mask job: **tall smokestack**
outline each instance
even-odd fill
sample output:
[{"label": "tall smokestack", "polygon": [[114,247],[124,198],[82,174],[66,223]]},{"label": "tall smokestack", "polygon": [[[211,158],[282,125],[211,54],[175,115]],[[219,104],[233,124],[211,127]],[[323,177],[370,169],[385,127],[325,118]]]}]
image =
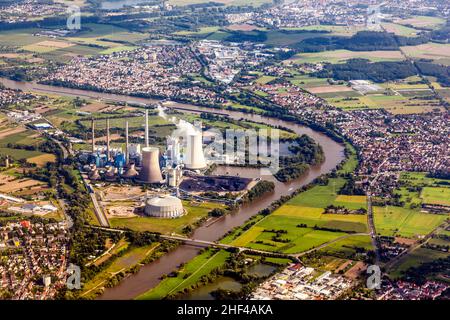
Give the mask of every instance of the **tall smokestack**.
[{"label": "tall smokestack", "polygon": [[125,147],[126,165],[130,164],[129,163],[129,124],[127,120],[126,122],[125,131],[125,135],[126,143]]},{"label": "tall smokestack", "polygon": [[94,118],[92,118],[91,121],[91,129],[92,145],[92,153],[95,153],[95,131]]},{"label": "tall smokestack", "polygon": [[107,148],[107,158],[108,162],[110,159],[110,125],[109,118],[107,118],[106,121],[106,126],[107,134],[106,138]]},{"label": "tall smokestack", "polygon": [[145,147],[149,147],[149,135],[148,118],[148,111],[146,108],[145,113]]}]

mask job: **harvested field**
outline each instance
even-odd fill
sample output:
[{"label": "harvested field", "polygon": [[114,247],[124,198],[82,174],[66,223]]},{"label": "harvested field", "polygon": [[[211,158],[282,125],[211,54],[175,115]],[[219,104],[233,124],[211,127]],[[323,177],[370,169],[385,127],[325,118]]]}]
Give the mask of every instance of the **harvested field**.
[{"label": "harvested field", "polygon": [[41,187],[45,184],[44,183],[36,180],[26,178],[24,179],[18,179],[14,177],[2,174],[0,174],[0,192],[5,193],[12,193],[21,189],[37,186]]},{"label": "harvested field", "polygon": [[420,59],[430,59],[443,64],[449,65],[450,57],[450,44],[427,43],[416,46],[411,46],[401,47],[405,54],[413,58]]},{"label": "harvested field", "polygon": [[395,237],[395,242],[401,244],[409,245],[413,245],[416,241],[415,239],[406,238],[400,237]]},{"label": "harvested field", "polygon": [[2,139],[11,135],[19,133],[26,131],[27,130],[23,127],[17,127],[15,128],[11,128],[5,129],[0,131],[0,139]]},{"label": "harvested field", "polygon": [[348,260],[346,261],[340,265],[332,272],[337,273],[340,272],[338,271],[344,270],[353,262],[352,260]]},{"label": "harvested field", "polygon": [[29,163],[33,163],[37,165],[37,166],[41,166],[41,167],[47,164],[47,162],[55,162],[56,160],[56,159],[55,155],[51,154],[44,154],[30,158],[27,160]]},{"label": "harvested field", "polygon": [[234,31],[249,31],[258,30],[259,28],[253,25],[248,24],[244,23],[245,24],[236,24],[230,25],[227,29]]},{"label": "harvested field", "polygon": [[74,44],[67,42],[59,41],[55,41],[48,40],[40,42],[39,42],[34,45],[36,45],[46,47],[59,48],[57,49],[63,48],[67,48],[73,46]]},{"label": "harvested field", "polygon": [[86,112],[98,112],[107,107],[108,106],[104,103],[98,102],[93,102],[95,103],[90,103],[78,109],[81,111]]},{"label": "harvested field", "polygon": [[360,274],[366,271],[368,265],[361,261],[359,261],[345,273],[345,276],[349,278],[354,280],[357,279]]}]

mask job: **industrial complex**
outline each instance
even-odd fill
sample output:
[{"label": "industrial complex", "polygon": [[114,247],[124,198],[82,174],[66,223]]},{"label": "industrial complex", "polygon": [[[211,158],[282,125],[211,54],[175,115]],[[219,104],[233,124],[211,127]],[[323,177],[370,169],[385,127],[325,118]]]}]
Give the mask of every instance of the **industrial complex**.
[{"label": "industrial complex", "polygon": [[[165,147],[150,145],[149,126],[149,113],[147,108],[143,114],[143,122],[144,128],[143,145],[136,143],[130,143],[129,128],[129,122],[125,121],[124,133],[125,137],[125,149],[111,145],[110,124],[110,119],[99,120],[91,119],[91,144],[89,150],[82,150],[77,153],[78,159],[82,166],[81,171],[90,190],[100,201],[100,207],[103,205],[110,217],[128,217],[136,215],[160,218],[176,218],[186,214],[181,199],[201,202],[211,200],[204,196],[204,192],[226,193],[230,192],[241,193],[249,189],[252,179],[233,176],[205,175],[208,164],[204,152],[204,144],[201,124],[192,124],[184,120],[171,120],[177,124],[177,129],[167,138]],[[110,206],[109,200],[101,196],[109,193],[100,190],[113,184],[123,189],[121,201],[129,201],[125,204]],[[98,121],[106,121],[106,145],[96,143],[96,125]],[[128,188],[134,185],[141,188]],[[212,199],[217,202],[222,200]]]}]

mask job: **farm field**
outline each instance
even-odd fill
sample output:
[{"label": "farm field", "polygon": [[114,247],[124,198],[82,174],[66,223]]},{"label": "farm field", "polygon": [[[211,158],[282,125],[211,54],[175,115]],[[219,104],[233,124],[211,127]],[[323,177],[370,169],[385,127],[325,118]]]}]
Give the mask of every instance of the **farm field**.
[{"label": "farm field", "polygon": [[[36,146],[42,142],[44,142],[42,138],[36,136],[36,132],[31,130],[24,130],[10,129],[7,131],[3,131],[3,133],[0,137],[0,154],[8,155],[14,159],[18,160],[25,159],[33,159],[41,164],[44,158],[51,160],[53,155],[46,154],[42,152],[35,150],[13,149],[15,148],[7,147],[9,143],[21,145],[34,145]],[[37,158],[37,157],[46,155],[46,157]]]},{"label": "farm field", "polygon": [[176,277],[168,277],[163,280],[154,288],[138,297],[136,298],[139,300],[154,300],[161,299],[171,294],[174,294],[196,284],[202,276],[210,274],[215,268],[222,266],[230,255],[228,251],[220,250],[220,251],[208,249],[191,260],[180,269]]},{"label": "farm field", "polygon": [[289,63],[293,62],[298,63],[318,63],[322,62],[337,63],[342,63],[350,59],[358,58],[362,58],[367,59],[373,62],[382,61],[399,61],[404,59],[400,51],[360,51],[338,50],[332,50],[334,51],[329,51],[309,53],[300,53],[289,59],[284,61],[285,63]]},{"label": "farm field", "polygon": [[398,19],[394,21],[395,23],[407,26],[412,26],[415,28],[433,29],[437,29],[443,25],[445,24],[445,19],[439,18],[440,17],[424,16],[414,16],[409,18],[403,19]]},{"label": "farm field", "polygon": [[404,271],[412,267],[417,267],[425,263],[442,258],[448,257],[448,253],[442,252],[435,250],[424,248],[417,248],[409,254],[402,257],[392,265],[391,270],[394,270],[388,275],[392,278],[398,278],[402,276]]},{"label": "farm field", "polygon": [[[271,214],[261,219],[248,230],[243,232],[235,239],[231,243],[238,246],[246,246],[254,249],[290,253],[298,253],[312,248],[352,233],[367,233],[367,216],[354,214],[324,214],[324,208],[330,205],[343,206],[349,209],[355,209],[366,208],[365,196],[351,196],[337,195],[336,191],[340,189],[344,183],[344,179],[337,179],[330,179],[330,183],[325,186],[316,186],[296,196]],[[230,242],[226,238],[224,242]]]},{"label": "farm field", "polygon": [[283,28],[286,30],[291,30],[314,31],[324,31],[329,32],[329,33],[325,35],[341,36],[351,36],[355,34],[359,31],[365,30],[364,29],[364,27],[354,26],[329,25],[313,25],[311,26],[307,26],[299,28]]},{"label": "farm field", "polygon": [[130,250],[116,259],[104,270],[96,275],[93,279],[84,284],[82,293],[80,297],[89,297],[89,294],[94,293],[98,290],[105,286],[110,278],[118,273],[123,272],[137,264],[149,255],[159,244],[155,243],[146,246],[140,247],[129,248],[129,243],[122,241],[118,243],[116,250],[115,248],[113,253],[118,254],[123,251],[128,249]]},{"label": "farm field", "polygon": [[359,248],[363,248],[366,250],[372,250],[373,248],[371,241],[370,235],[356,235],[354,236],[343,239],[331,244],[325,248],[319,250],[318,252],[325,254],[333,255],[338,253],[343,255],[349,256],[353,255]]},{"label": "farm field", "polygon": [[390,206],[384,207],[380,207],[374,206],[374,220],[376,229],[378,233],[384,236],[390,236],[415,237],[426,235],[432,231],[447,219],[446,215],[422,213],[417,209],[406,209],[408,208]]},{"label": "farm field", "polygon": [[193,204],[183,200],[183,207],[187,210],[187,214],[177,219],[162,219],[150,217],[146,217],[116,218],[109,219],[112,227],[121,228],[127,228],[136,231],[146,231],[157,232],[167,234],[174,233],[181,234],[184,227],[193,224],[201,218],[208,216],[208,212],[215,208],[224,208],[224,205],[213,203],[209,203]]},{"label": "farm field", "polygon": [[329,79],[321,78],[311,77],[307,75],[295,75],[293,79],[289,79],[289,81],[293,84],[305,89],[327,86],[329,85],[328,80]]},{"label": "farm field", "polygon": [[[232,6],[247,5],[257,7],[261,6],[263,4],[272,2],[272,0],[215,0],[216,3],[219,3],[228,6]],[[208,0],[169,0],[168,3],[175,6],[181,6],[197,4],[204,4],[212,1]]]},{"label": "farm field", "polygon": [[431,43],[428,43],[415,46],[407,46],[401,48],[405,54],[412,58],[417,59],[430,59],[437,63],[446,65],[450,67],[450,44]]},{"label": "farm field", "polygon": [[450,181],[449,180],[434,178],[427,177],[427,174],[422,172],[402,172],[400,175],[400,181],[410,184],[414,186],[420,186],[424,187],[429,186],[438,186],[442,184],[446,184]]},{"label": "farm field", "polygon": [[382,27],[388,32],[390,32],[400,36],[412,37],[417,36],[417,35],[420,31],[410,27],[403,25],[395,23],[382,23]]},{"label": "farm field", "polygon": [[47,186],[46,184],[40,181],[35,180],[27,178],[20,178],[13,175],[10,175],[4,172],[0,173],[0,193],[15,194],[19,191],[28,191],[34,189],[41,189]]},{"label": "farm field", "polygon": [[449,206],[450,206],[450,188],[426,187],[422,189],[421,196],[422,199],[424,204],[442,205]]},{"label": "farm field", "polygon": [[29,28],[14,30],[0,31],[0,41],[3,45],[13,49],[20,49],[37,55],[37,59],[43,58],[49,60],[60,62],[67,62],[75,55],[79,55],[88,56],[100,54],[109,54],[117,51],[134,49],[137,43],[147,38],[146,34],[135,32],[129,32],[122,28],[110,25],[89,23],[85,23],[82,31],[77,32],[74,36],[52,38],[52,37],[33,35],[43,30],[36,28]]},{"label": "farm field", "polygon": [[410,91],[404,91],[395,95],[375,94],[369,94],[362,96],[343,97],[329,96],[326,99],[329,103],[344,110],[374,108],[381,108],[393,114],[410,114],[430,112],[436,109],[443,110],[443,108],[437,99],[429,99],[429,89],[419,89],[420,91],[416,91],[417,89],[413,89]]}]

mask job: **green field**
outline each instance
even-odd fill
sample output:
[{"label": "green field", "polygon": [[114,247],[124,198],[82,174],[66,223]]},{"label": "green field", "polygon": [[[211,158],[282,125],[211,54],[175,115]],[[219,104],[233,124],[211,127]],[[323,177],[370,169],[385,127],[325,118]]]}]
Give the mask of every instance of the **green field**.
[{"label": "green field", "polygon": [[386,93],[369,94],[360,96],[354,96],[345,98],[337,97],[327,97],[326,100],[331,104],[346,110],[351,110],[371,108],[374,109],[384,109],[389,112],[395,114],[410,114],[430,112],[436,109],[444,110],[438,100],[430,97],[431,93],[430,91],[422,91],[425,89],[413,89],[405,91],[398,91],[394,94]]},{"label": "green field", "polygon": [[[147,246],[140,247],[136,247],[132,248],[124,254],[114,260],[106,269],[99,273],[92,279],[83,285],[83,290],[81,294],[82,297],[86,296],[87,297],[105,285],[108,280],[114,275],[120,272],[123,272],[130,268],[139,263],[151,253],[158,245],[158,243],[154,243]],[[129,249],[129,244],[121,240],[114,251],[115,254],[118,254],[123,251]]]},{"label": "green field", "polygon": [[427,177],[427,174],[422,172],[402,172],[400,175],[400,181],[403,183],[407,183],[408,185],[425,187],[430,186],[439,186],[443,184],[448,184],[449,180],[433,178]]},{"label": "green field", "polygon": [[223,265],[230,254],[229,252],[222,250],[217,252],[216,250],[207,250],[191,260],[180,269],[176,277],[168,277],[161,281],[156,287],[145,293],[137,297],[138,300],[155,300],[162,299],[170,294],[174,294],[196,284],[202,276],[210,274],[214,269]]},{"label": "green field", "polygon": [[[298,195],[283,205],[268,216],[259,218],[255,225],[246,231],[238,231],[235,236],[228,236],[222,241],[239,246],[244,246],[255,249],[288,253],[298,253],[315,247],[351,233],[367,233],[367,216],[352,214],[324,214],[324,208],[330,205],[343,206],[349,209],[355,209],[366,208],[366,201],[365,196],[353,196],[337,195],[337,191],[342,187],[345,182],[343,178],[330,179],[329,185],[323,186],[318,185]],[[281,233],[278,239],[274,236],[277,234],[271,230],[284,230],[288,233]]]},{"label": "green field", "polygon": [[426,235],[432,231],[447,219],[446,215],[422,213],[420,211],[399,207],[390,206],[386,207],[374,207],[374,220],[377,233],[386,236],[394,236],[413,237]]},{"label": "green field", "polygon": [[196,205],[183,200],[183,205],[187,212],[187,214],[181,217],[174,219],[162,219],[150,217],[115,218],[109,220],[112,227],[121,228],[128,228],[137,231],[148,231],[169,234],[174,233],[181,234],[183,229],[186,225],[193,224],[200,219],[207,216],[209,211],[215,208],[224,208],[224,205],[213,203],[203,203]]},{"label": "green field", "polygon": [[445,19],[439,17],[427,16],[411,16],[413,17],[403,19],[399,19],[395,21],[395,23],[407,26],[411,26],[415,28],[422,29],[420,28],[429,29],[437,29],[445,25]]},{"label": "green field", "polygon": [[168,3],[175,6],[183,6],[197,4],[203,4],[211,2],[219,3],[224,5],[227,6],[242,6],[242,5],[258,7],[264,4],[268,3],[272,3],[272,0],[217,0],[213,1],[207,0],[169,0]]},{"label": "green field", "polygon": [[382,27],[388,32],[391,32],[395,34],[400,36],[413,37],[417,36],[420,31],[410,27],[405,26],[400,24],[392,23],[382,23]]},{"label": "green field", "polygon": [[390,269],[394,270],[388,274],[392,278],[398,278],[402,276],[403,272],[412,267],[417,267],[425,263],[442,258],[448,257],[448,253],[438,251],[424,248],[418,248],[413,251],[409,254],[402,257],[392,265]]},{"label": "green field", "polygon": [[426,187],[424,189],[423,187],[421,194],[421,198],[423,199],[423,203],[426,204],[441,205],[450,206],[450,188],[427,187]]},{"label": "green field", "polygon": [[384,61],[396,61],[405,60],[402,56],[400,51],[360,51],[338,50],[334,50],[330,51],[307,53],[300,53],[291,58],[284,62],[307,63],[318,63],[322,62],[337,63],[341,63],[346,61],[350,59],[358,58],[362,58],[367,59],[373,62]]},{"label": "green field", "polygon": [[36,132],[31,130],[27,130],[22,132],[12,134],[0,139],[0,154],[4,155],[8,155],[17,160],[22,159],[27,159],[42,155],[45,153],[38,151],[32,151],[19,149],[7,148],[8,143],[17,144],[26,146],[29,145],[33,145],[37,146],[45,140],[39,137],[30,137],[36,135]]},{"label": "green field", "polygon": [[343,254],[347,256],[354,254],[357,249],[362,248],[366,250],[372,250],[373,248],[370,236],[360,235],[356,235],[354,236],[340,240],[320,250],[321,253],[333,255],[338,253]]}]

